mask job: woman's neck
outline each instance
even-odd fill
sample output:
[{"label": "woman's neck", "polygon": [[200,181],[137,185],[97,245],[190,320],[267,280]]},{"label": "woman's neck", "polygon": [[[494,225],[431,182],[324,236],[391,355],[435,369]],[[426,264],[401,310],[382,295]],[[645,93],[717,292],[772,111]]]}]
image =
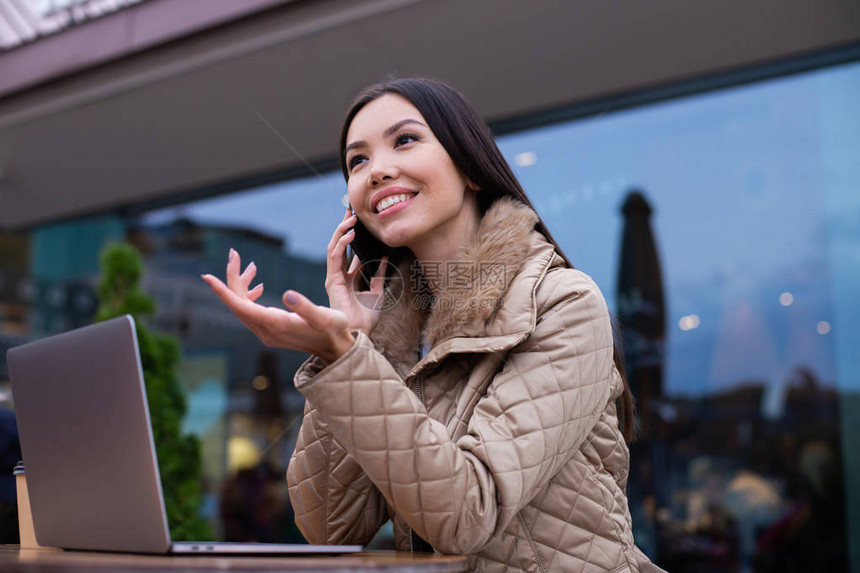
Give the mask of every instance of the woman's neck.
[{"label": "woman's neck", "polygon": [[458,254],[463,246],[473,241],[479,227],[481,217],[477,202],[473,200],[464,204],[463,216],[456,219],[451,227],[444,232],[436,235],[418,245],[413,246],[411,250],[421,265],[425,277],[432,275],[444,279],[439,283],[429,285],[435,294],[439,289],[438,285],[446,284],[445,278],[449,269],[446,263],[458,260]]}]

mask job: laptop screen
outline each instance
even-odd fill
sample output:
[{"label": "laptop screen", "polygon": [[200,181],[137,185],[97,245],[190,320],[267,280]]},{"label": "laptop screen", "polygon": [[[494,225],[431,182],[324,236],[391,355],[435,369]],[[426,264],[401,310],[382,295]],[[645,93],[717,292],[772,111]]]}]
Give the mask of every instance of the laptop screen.
[{"label": "laptop screen", "polygon": [[37,540],[42,545],[62,548],[151,553],[165,553],[171,547],[133,318],[124,316],[10,349],[7,358]]}]

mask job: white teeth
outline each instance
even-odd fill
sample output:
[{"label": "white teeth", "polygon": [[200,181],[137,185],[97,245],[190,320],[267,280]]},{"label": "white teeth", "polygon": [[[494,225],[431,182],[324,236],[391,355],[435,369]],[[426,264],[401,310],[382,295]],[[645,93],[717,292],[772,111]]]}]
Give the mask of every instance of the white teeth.
[{"label": "white teeth", "polygon": [[414,195],[408,194],[401,194],[387,197],[378,203],[377,208],[377,212],[380,213],[386,209],[400,202],[405,201]]}]

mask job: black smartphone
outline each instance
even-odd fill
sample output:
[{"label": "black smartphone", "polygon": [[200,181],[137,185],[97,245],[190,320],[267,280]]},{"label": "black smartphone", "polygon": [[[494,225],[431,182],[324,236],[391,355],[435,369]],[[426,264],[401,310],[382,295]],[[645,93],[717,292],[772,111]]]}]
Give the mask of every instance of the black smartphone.
[{"label": "black smartphone", "polygon": [[[366,265],[361,274],[366,281],[376,273],[381,260],[383,256],[389,256],[390,259],[392,254],[378,248],[374,248],[378,243],[375,241],[366,241],[369,236],[369,232],[359,218],[353,228],[356,236],[348,247],[348,253],[357,257],[362,264]],[[350,205],[350,210],[354,215],[355,213]]]},{"label": "black smartphone", "polygon": [[[368,260],[365,255],[365,253],[362,253],[360,248],[356,249],[356,243],[355,238],[352,243],[348,247],[348,254],[358,257],[360,261],[364,262]],[[356,219],[356,223],[353,228],[356,234],[356,238],[358,238],[360,232],[358,228],[361,224],[362,228],[361,231],[366,231],[360,221],[361,220]],[[350,204],[348,204],[348,208],[353,215],[356,215],[354,210]]]}]

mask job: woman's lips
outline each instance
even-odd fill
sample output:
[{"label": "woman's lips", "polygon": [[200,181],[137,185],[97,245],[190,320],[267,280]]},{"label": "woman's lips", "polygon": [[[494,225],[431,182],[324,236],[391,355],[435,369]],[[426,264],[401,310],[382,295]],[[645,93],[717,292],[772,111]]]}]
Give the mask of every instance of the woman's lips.
[{"label": "woman's lips", "polygon": [[381,219],[387,217],[396,213],[404,209],[410,205],[419,194],[415,194],[414,196],[404,201],[399,202],[388,208],[376,214],[377,217]]}]

